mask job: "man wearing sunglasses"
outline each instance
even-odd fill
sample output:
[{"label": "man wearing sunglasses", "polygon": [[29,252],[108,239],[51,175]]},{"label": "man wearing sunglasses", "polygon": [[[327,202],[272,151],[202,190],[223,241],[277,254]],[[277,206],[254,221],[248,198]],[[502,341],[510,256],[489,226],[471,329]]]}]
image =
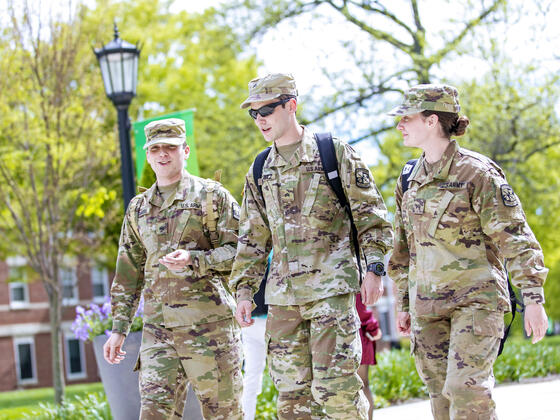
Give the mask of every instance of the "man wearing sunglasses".
[{"label": "man wearing sunglasses", "polygon": [[266,331],[269,371],[279,392],[277,410],[279,419],[367,419],[368,404],[362,391],[362,383],[357,373],[361,357],[361,345],[358,333],[360,321],[355,308],[355,294],[361,290],[365,305],[372,305],[383,293],[382,276],[384,256],[392,245],[392,233],[385,206],[366,165],[348,144],[334,138],[339,175],[357,228],[359,242],[368,270],[361,285],[357,260],[350,236],[351,226],[349,217],[341,206],[325,175],[317,144],[311,131],[296,121],[297,89],[291,74],[271,74],[249,82],[249,96],[240,107],[249,109],[250,115],[266,140],[272,143],[270,152],[264,163],[261,179],[262,195],[255,182],[252,165],[247,174],[240,220],[239,242],[230,280],[230,287],[237,300],[236,318],[243,328],[252,325],[251,313],[254,295],[258,289],[266,266],[267,255],[273,249],[265,296],[269,308]]}]

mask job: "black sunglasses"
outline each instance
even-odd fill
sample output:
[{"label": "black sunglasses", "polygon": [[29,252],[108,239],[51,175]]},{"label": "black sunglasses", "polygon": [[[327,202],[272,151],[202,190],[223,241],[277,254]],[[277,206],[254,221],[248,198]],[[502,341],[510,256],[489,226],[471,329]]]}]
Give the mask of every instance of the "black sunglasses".
[{"label": "black sunglasses", "polygon": [[257,119],[257,114],[261,115],[261,117],[265,117],[271,115],[274,111],[277,106],[284,104],[290,101],[291,98],[287,98],[276,102],[265,105],[258,109],[250,109],[248,110],[249,114],[253,119]]}]

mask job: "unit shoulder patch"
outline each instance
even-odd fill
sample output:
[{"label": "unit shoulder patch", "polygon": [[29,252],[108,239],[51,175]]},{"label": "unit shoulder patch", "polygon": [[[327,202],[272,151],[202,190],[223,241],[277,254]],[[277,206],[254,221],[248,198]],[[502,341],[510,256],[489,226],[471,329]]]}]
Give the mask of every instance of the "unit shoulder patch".
[{"label": "unit shoulder patch", "polygon": [[518,201],[517,197],[514,192],[512,187],[507,184],[504,184],[500,186],[501,197],[503,202],[505,206],[510,207],[514,207],[518,205]]},{"label": "unit shoulder patch", "polygon": [[369,188],[371,185],[371,181],[369,173],[369,170],[366,168],[356,168],[355,174],[356,184],[358,187],[363,188]]}]

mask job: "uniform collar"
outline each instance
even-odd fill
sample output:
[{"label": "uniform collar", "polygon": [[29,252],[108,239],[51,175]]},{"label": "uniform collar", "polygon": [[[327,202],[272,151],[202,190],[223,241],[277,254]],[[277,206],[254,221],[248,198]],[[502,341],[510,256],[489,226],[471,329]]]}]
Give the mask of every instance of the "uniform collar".
[{"label": "uniform collar", "polygon": [[303,132],[302,141],[288,162],[277,152],[275,145],[273,145],[268,159],[269,167],[281,167],[289,165],[290,167],[297,166],[301,163],[308,163],[314,161],[315,151],[314,147],[315,141],[313,135],[313,133],[304,126],[302,126]]},{"label": "uniform collar", "polygon": [[459,149],[459,145],[453,138],[450,142],[437,164],[433,169],[433,178],[428,174],[426,172],[424,168],[425,153],[422,154],[411,174],[410,179],[420,183],[426,182],[432,179],[447,179],[450,167],[453,161],[454,156]]},{"label": "uniform collar", "polygon": [[184,169],[182,173],[181,179],[177,188],[175,195],[168,198],[167,202],[163,202],[163,197],[158,193],[157,186],[157,182],[152,185],[145,193],[148,200],[151,204],[158,207],[162,207],[162,210],[170,206],[177,200],[185,200],[187,193],[187,187],[190,183],[191,175]]}]

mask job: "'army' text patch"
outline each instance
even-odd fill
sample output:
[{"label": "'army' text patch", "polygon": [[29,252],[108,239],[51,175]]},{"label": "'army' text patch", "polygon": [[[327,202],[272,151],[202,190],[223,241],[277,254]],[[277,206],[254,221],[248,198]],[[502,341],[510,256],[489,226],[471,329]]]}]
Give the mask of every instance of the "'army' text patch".
[{"label": "'army' text patch", "polygon": [[356,184],[358,187],[363,188],[369,188],[371,184],[371,182],[369,174],[369,170],[365,168],[357,168],[355,172]]}]

